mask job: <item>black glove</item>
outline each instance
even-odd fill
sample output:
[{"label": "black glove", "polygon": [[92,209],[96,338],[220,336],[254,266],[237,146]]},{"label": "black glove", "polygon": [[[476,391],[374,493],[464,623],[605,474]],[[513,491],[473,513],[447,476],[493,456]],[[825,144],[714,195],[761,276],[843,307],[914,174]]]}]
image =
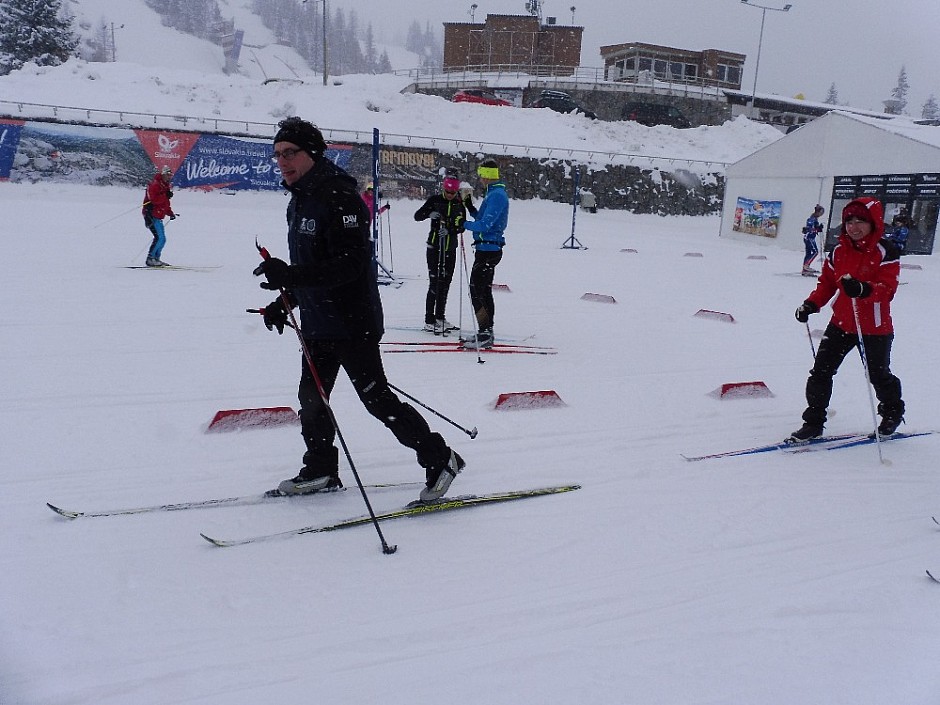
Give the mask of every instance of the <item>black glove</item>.
[{"label": "black glove", "polygon": [[819,310],[818,306],[814,303],[808,300],[795,310],[795,318],[801,323],[807,323],[810,315],[818,312]]},{"label": "black glove", "polygon": [[263,261],[252,273],[256,276],[265,275],[267,281],[260,284],[261,288],[269,290],[278,290],[290,286],[290,265],[281,259],[272,257]]},{"label": "black glove", "polygon": [[862,282],[854,278],[850,275],[844,275],[841,280],[843,289],[846,295],[851,298],[863,298],[868,296],[871,292],[871,285],[866,282]]},{"label": "black glove", "polygon": [[173,196],[174,195],[172,190],[168,190],[167,193],[167,198],[172,198]]},{"label": "black glove", "polygon": [[384,206],[384,208],[386,211],[390,210],[390,203],[387,202]]},{"label": "black glove", "polygon": [[169,219],[171,220],[175,220],[177,218],[177,214],[174,213],[169,215]]},{"label": "black glove", "polygon": [[270,331],[276,328],[279,335],[283,333],[283,329],[288,323],[289,319],[281,298],[279,298],[261,310],[266,328]]}]

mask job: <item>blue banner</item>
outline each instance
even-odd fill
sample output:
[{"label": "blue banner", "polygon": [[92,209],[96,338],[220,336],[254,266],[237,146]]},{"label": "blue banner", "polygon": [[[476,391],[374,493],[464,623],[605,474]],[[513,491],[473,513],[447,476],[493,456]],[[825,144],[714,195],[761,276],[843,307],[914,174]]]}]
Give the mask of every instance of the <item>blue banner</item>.
[{"label": "blue banner", "polygon": [[[272,149],[270,140],[251,140],[247,138],[235,138],[212,135],[202,135],[196,141],[174,176],[173,183],[176,187],[207,190],[222,189],[242,190],[246,189],[263,190],[281,190],[281,173],[271,158]],[[350,162],[352,148],[347,146],[335,146],[327,149],[326,156],[342,168]]]},{"label": "blue banner", "polygon": [[19,140],[20,135],[23,125],[23,121],[12,121],[0,120],[0,180],[9,180],[14,158]]}]

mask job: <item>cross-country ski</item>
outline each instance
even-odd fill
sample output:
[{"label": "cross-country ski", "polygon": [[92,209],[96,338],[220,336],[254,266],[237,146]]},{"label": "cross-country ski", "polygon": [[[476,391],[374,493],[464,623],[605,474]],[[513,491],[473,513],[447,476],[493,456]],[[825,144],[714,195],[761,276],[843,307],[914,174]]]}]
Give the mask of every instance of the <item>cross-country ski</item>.
[{"label": "cross-country ski", "polygon": [[[476,495],[467,495],[441,499],[428,502],[415,501],[401,508],[374,515],[376,520],[383,521],[432,513],[462,509],[568,492],[580,489],[580,485],[567,485],[528,490]],[[369,524],[374,520],[369,516],[362,516],[323,526],[310,526],[269,534],[261,534],[245,538],[231,540],[215,538],[201,534],[204,539],[215,546],[228,547],[286,538],[311,533],[322,533]]]}]

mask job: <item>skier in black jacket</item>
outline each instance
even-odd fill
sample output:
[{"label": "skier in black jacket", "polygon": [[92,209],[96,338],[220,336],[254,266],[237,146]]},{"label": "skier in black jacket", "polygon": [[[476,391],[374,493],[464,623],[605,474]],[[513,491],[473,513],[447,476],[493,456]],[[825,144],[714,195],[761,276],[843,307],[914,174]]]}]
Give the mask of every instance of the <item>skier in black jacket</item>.
[{"label": "skier in black jacket", "polygon": [[[419,495],[425,501],[442,497],[465,464],[414,408],[403,402],[389,389],[378,346],[384,331],[383,315],[372,258],[368,215],[354,179],[324,156],[326,144],[320,131],[309,122],[293,116],[279,122],[272,155],[283,177],[283,185],[292,195],[287,211],[290,264],[276,258],[268,258],[254,271],[267,277],[261,288],[284,291],[291,306],[299,306],[301,332],[327,399],[332,391],[340,366],[344,369],[366,409],[389,428],[401,444],[416,451],[418,463],[425,469],[426,486]],[[305,494],[343,487],[338,474],[338,451],[334,443],[336,432],[330,412],[323,402],[310,366],[304,360],[299,387],[301,431],[307,448],[299,475],[280,483],[279,488],[284,494]],[[289,320],[281,296],[264,309],[264,323],[269,330],[276,328],[280,335]]]},{"label": "skier in black jacket", "polygon": [[414,214],[414,219],[418,222],[430,219],[430,229],[427,241],[427,259],[429,286],[426,298],[425,323],[424,330],[442,335],[457,328],[445,318],[446,303],[456,264],[456,251],[459,235],[463,232],[468,210],[474,216],[477,211],[468,197],[466,204],[458,196],[460,181],[453,177],[445,177],[442,192],[431,196]]}]

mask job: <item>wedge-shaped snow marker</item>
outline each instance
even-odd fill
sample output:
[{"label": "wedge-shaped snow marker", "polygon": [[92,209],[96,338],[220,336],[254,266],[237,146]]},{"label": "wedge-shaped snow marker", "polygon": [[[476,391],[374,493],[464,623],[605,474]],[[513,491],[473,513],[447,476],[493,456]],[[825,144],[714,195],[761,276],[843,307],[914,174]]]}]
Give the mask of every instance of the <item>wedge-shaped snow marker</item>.
[{"label": "wedge-shaped snow marker", "polygon": [[750,255],[746,258],[749,260],[767,260],[767,256],[765,255]]},{"label": "wedge-shaped snow marker", "polygon": [[586,293],[582,295],[581,300],[592,301],[606,303],[617,303],[614,297],[609,295],[594,293]]},{"label": "wedge-shaped snow marker", "polygon": [[555,390],[541,390],[535,391],[502,393],[498,397],[494,408],[498,410],[510,410],[544,408],[567,406]]},{"label": "wedge-shaped snow marker", "polygon": [[902,263],[900,265],[901,269],[922,270],[922,266],[918,264]]},{"label": "wedge-shaped snow marker", "polygon": [[723,384],[713,393],[721,399],[752,398],[766,398],[774,396],[767,386],[763,381],[752,381],[750,382],[736,382]]},{"label": "wedge-shaped snow marker", "polygon": [[250,428],[265,428],[284,425],[295,425],[300,423],[297,413],[290,407],[266,407],[261,408],[222,410],[217,412],[207,427],[206,432],[222,432]]},{"label": "wedge-shaped snow marker", "polygon": [[704,256],[703,253],[699,252],[686,252],[683,257],[693,257],[700,258]]},{"label": "wedge-shaped snow marker", "polygon": [[507,284],[499,283],[495,283],[491,285],[491,290],[496,291],[511,292],[510,288]]},{"label": "wedge-shaped snow marker", "polygon": [[735,321],[732,315],[728,313],[715,311],[711,310],[701,309],[694,314],[696,317],[707,318],[727,322],[734,323]]},{"label": "wedge-shaped snow marker", "polygon": [[634,248],[623,248],[619,251],[621,252],[630,253],[637,253],[638,251]]}]

